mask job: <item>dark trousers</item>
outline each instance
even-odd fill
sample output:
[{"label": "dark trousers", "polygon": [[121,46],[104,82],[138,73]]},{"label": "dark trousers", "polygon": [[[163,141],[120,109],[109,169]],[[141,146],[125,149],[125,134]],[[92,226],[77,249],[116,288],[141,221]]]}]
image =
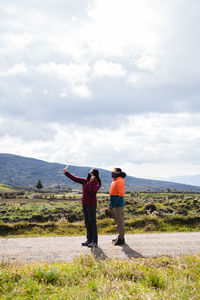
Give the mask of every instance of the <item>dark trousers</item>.
[{"label": "dark trousers", "polygon": [[85,224],[87,231],[87,241],[92,242],[98,243],[97,227],[96,220],[96,206],[83,206],[83,212],[84,216]]}]

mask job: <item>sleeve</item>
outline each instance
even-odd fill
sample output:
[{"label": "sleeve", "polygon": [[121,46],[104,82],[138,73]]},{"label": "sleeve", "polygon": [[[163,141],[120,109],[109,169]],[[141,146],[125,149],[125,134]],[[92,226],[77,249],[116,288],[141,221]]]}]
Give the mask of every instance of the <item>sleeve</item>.
[{"label": "sleeve", "polygon": [[87,180],[87,179],[75,176],[68,171],[66,171],[65,174],[68,178],[75,182],[82,184],[86,182]]},{"label": "sleeve", "polygon": [[96,194],[100,187],[100,183],[99,183],[96,181],[91,181],[93,182],[89,182],[88,187],[89,194]]}]

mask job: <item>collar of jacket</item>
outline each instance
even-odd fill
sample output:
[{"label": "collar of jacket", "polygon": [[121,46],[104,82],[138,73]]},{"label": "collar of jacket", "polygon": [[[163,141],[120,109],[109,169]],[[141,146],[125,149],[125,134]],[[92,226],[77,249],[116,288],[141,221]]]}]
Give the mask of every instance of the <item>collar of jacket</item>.
[{"label": "collar of jacket", "polygon": [[117,178],[113,178],[113,182],[114,181],[118,180],[123,177],[115,177]]}]

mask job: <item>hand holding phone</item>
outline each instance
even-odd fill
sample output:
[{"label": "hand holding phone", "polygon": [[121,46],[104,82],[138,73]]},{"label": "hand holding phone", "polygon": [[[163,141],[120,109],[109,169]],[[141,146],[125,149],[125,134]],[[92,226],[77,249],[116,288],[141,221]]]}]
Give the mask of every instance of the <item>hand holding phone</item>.
[{"label": "hand holding phone", "polygon": [[66,167],[64,169],[64,173],[66,173],[68,168],[68,165],[66,165]]}]

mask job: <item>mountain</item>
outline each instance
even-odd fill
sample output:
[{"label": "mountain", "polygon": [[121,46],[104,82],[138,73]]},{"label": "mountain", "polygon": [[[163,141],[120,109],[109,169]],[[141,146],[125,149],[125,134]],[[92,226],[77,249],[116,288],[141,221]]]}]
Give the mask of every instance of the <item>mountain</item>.
[{"label": "mountain", "polygon": [[[35,186],[39,178],[40,179],[44,187],[55,186],[59,184],[61,188],[62,187],[70,188],[75,189],[81,189],[81,185],[71,182],[63,173],[63,169],[65,165],[58,163],[51,163],[44,161],[40,160],[16,155],[0,153],[0,183],[12,185],[29,186]],[[166,190],[167,188],[181,190],[187,190],[200,191],[200,187],[176,183],[171,182],[138,178],[130,176],[126,176],[126,190],[132,190],[139,191],[148,190],[155,191]],[[111,172],[103,169],[98,168],[102,182],[102,190],[108,190],[112,180],[111,176]],[[69,166],[69,171],[76,175],[80,177],[87,177],[88,172],[90,171],[91,167],[85,167]]]},{"label": "mountain", "polygon": [[200,186],[200,175],[187,175],[185,176],[181,176],[173,177],[169,178],[170,183],[172,181],[179,183],[193,185]]}]

